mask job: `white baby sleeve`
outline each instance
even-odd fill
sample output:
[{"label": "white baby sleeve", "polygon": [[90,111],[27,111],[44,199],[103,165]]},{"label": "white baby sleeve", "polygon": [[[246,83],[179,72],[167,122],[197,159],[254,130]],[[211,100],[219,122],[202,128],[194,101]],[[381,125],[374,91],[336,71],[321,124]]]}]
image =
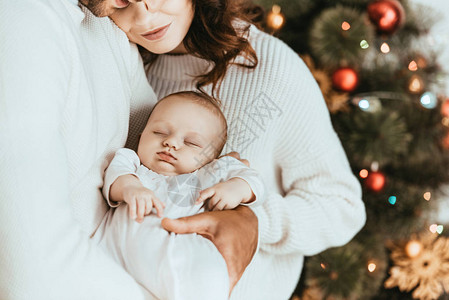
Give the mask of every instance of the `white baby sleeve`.
[{"label": "white baby sleeve", "polygon": [[260,176],[255,170],[248,167],[240,161],[230,156],[224,156],[211,162],[198,170],[198,176],[202,186],[204,188],[210,187],[220,182],[226,181],[232,178],[240,178],[246,181],[250,186],[256,198],[255,200],[250,203],[245,204],[243,203],[240,205],[251,206],[261,205],[265,198],[265,191],[264,184]]},{"label": "white baby sleeve", "polygon": [[113,183],[119,176],[131,174],[137,177],[136,171],[140,164],[140,160],[136,153],[132,150],[125,148],[121,148],[116,152],[114,157],[105,172],[104,183],[102,191],[105,198],[108,204],[112,207],[119,207],[120,203],[111,202],[109,198],[110,188]]}]

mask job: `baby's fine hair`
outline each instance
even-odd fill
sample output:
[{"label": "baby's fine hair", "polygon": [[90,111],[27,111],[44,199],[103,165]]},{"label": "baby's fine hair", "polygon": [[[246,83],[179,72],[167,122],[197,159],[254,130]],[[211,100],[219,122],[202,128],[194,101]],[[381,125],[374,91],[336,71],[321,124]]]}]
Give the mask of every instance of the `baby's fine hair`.
[{"label": "baby's fine hair", "polygon": [[195,91],[181,91],[179,92],[173,93],[166,96],[157,102],[153,108],[152,111],[156,108],[159,103],[168,98],[172,96],[179,96],[184,98],[207,109],[216,115],[220,119],[221,123],[223,129],[220,135],[220,143],[215,153],[216,159],[222,151],[227,140],[227,122],[225,117],[221,109],[221,104],[220,100],[214,98],[208,95],[203,92]]}]

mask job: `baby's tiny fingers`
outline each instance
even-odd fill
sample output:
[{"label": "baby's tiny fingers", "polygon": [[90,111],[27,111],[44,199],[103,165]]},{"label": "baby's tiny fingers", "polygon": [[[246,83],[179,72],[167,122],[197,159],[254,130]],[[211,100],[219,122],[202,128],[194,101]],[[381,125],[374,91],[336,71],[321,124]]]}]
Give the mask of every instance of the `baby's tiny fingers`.
[{"label": "baby's tiny fingers", "polygon": [[210,198],[215,194],[215,190],[212,188],[208,188],[200,192],[200,196],[198,198],[195,202],[195,204],[198,204],[205,201],[206,200]]},{"label": "baby's tiny fingers", "polygon": [[132,219],[136,219],[136,201],[137,200],[133,199],[132,200],[128,202],[129,213],[129,217]]},{"label": "baby's tiny fingers", "polygon": [[209,199],[207,207],[209,211],[213,211],[214,209],[220,201],[220,197],[219,199],[218,196],[215,196],[210,199]]},{"label": "baby's tiny fingers", "polygon": [[226,209],[226,205],[227,206],[225,202],[225,201],[222,200],[218,202],[213,209],[213,211],[223,210]]},{"label": "baby's tiny fingers", "polygon": [[140,197],[137,201],[137,217],[136,221],[140,223],[144,220],[143,219],[145,212],[145,200],[141,198]]},{"label": "baby's tiny fingers", "polygon": [[145,215],[149,215],[151,212],[153,205],[152,201],[150,197],[146,197],[145,202]]},{"label": "baby's tiny fingers", "polygon": [[161,202],[158,198],[154,197],[153,200],[153,204],[156,209],[158,217],[163,217],[163,212],[165,205],[162,201]]}]

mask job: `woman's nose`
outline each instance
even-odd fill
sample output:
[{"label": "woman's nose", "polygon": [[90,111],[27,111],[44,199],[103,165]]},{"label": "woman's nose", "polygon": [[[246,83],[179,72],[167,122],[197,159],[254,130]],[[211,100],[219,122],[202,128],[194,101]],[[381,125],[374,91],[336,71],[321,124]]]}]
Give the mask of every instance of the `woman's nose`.
[{"label": "woman's nose", "polygon": [[142,0],[145,6],[146,10],[152,13],[159,11],[161,7],[164,0]]}]

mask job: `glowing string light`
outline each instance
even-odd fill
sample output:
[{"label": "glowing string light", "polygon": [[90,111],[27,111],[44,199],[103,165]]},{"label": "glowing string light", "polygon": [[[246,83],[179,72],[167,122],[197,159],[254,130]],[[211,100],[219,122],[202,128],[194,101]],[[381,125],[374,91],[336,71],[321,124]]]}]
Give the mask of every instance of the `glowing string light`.
[{"label": "glowing string light", "polygon": [[408,88],[411,93],[417,94],[422,92],[424,88],[424,83],[422,79],[417,75],[413,75],[410,79]]},{"label": "glowing string light", "polygon": [[362,178],[367,178],[369,173],[368,171],[369,170],[363,169],[359,172],[359,176]]},{"label": "glowing string light", "polygon": [[425,192],[423,196],[423,197],[426,201],[430,201],[431,197],[431,193],[429,192]]},{"label": "glowing string light", "polygon": [[422,106],[428,109],[432,109],[436,107],[438,102],[437,98],[434,93],[428,92],[426,92],[421,96],[420,101]]},{"label": "glowing string light", "polygon": [[409,63],[408,68],[409,70],[414,72],[415,71],[419,70],[418,69],[418,64],[413,60]]},{"label": "glowing string light", "polygon": [[363,49],[365,49],[369,48],[369,44],[366,40],[362,40],[360,43],[360,47]]},{"label": "glowing string light", "polygon": [[360,100],[358,104],[360,108],[360,109],[364,110],[368,110],[370,108],[370,104],[368,100],[367,99],[363,99],[361,100]]},{"label": "glowing string light", "polygon": [[281,12],[281,7],[278,5],[273,5],[272,8],[271,12],[268,14],[267,19],[267,25],[271,28],[275,30],[278,30],[284,25],[285,19],[282,13]]},{"label": "glowing string light", "polygon": [[382,53],[386,54],[390,52],[390,48],[388,44],[385,42],[381,45],[380,49]]},{"label": "glowing string light", "polygon": [[390,196],[388,200],[388,201],[391,205],[395,205],[395,204],[397,201],[397,197],[395,196]]},{"label": "glowing string light", "polygon": [[346,31],[350,29],[351,27],[349,23],[345,21],[342,23],[342,30]]},{"label": "glowing string light", "polygon": [[436,233],[438,225],[436,224],[431,224],[429,228],[430,232],[435,233]]},{"label": "glowing string light", "polygon": [[369,263],[367,269],[368,267],[368,271],[371,272],[371,273],[375,271],[377,267],[376,264],[372,263]]}]

